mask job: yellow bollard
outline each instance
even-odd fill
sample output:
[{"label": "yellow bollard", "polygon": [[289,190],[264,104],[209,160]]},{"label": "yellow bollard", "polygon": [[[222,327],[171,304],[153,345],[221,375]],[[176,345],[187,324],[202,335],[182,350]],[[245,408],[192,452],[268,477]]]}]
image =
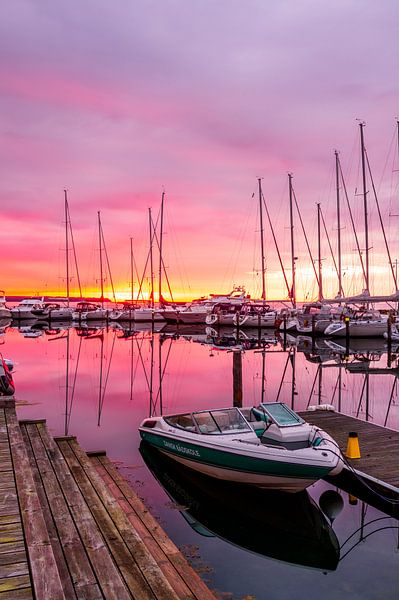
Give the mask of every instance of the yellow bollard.
[{"label": "yellow bollard", "polygon": [[361,457],[359,444],[358,435],[356,432],[349,432],[347,445],[346,456],[347,458],[354,459],[359,458]]}]

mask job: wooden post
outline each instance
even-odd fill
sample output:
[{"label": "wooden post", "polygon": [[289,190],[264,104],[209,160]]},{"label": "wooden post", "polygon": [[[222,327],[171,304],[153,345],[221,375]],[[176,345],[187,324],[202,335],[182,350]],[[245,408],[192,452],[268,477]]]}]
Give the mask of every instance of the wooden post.
[{"label": "wooden post", "polygon": [[349,353],[349,341],[350,337],[349,332],[349,325],[350,319],[347,315],[345,318],[346,334],[346,354],[348,357]]},{"label": "wooden post", "polygon": [[387,343],[388,341],[387,348],[387,361],[388,367],[391,367],[392,359],[392,315],[390,314],[388,315],[387,324]]},{"label": "wooden post", "polygon": [[233,406],[242,407],[243,392],[242,389],[242,354],[240,350],[234,350],[233,353]]}]

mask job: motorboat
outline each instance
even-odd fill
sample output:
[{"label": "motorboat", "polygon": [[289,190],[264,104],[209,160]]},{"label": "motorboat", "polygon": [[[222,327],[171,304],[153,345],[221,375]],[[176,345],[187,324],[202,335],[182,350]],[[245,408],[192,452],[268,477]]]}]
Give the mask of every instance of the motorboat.
[{"label": "motorboat", "polygon": [[236,313],[234,323],[238,327],[244,327],[277,328],[280,324],[279,315],[278,311],[274,310],[267,304],[250,302],[242,307],[241,311]]},{"label": "motorboat", "polygon": [[349,332],[349,337],[382,337],[388,328],[388,315],[383,315],[378,311],[357,311],[351,317],[347,316],[343,319],[332,323],[325,329],[324,333],[326,336],[337,337],[345,337]]},{"label": "motorboat", "polygon": [[134,314],[136,309],[140,306],[131,302],[124,302],[121,306],[114,308],[109,314],[110,320],[119,321],[134,321]]},{"label": "motorboat", "polygon": [[77,303],[76,307],[72,314],[72,319],[79,322],[84,321],[90,320],[95,321],[100,321],[108,319],[109,310],[96,303],[82,301],[82,302]]},{"label": "motorboat", "polygon": [[54,321],[54,320],[61,321],[65,321],[72,320],[73,311],[72,307],[69,307],[66,303],[62,304],[58,302],[49,302],[44,304],[42,308],[33,308],[31,312],[33,316],[39,320]]},{"label": "motorboat", "polygon": [[231,292],[227,294],[211,294],[207,297],[196,299],[182,307],[176,308],[166,308],[162,313],[164,319],[169,323],[196,324],[203,324],[207,323],[206,319],[208,314],[211,314],[215,306],[220,304],[240,307],[250,299],[243,286],[235,286]]},{"label": "motorboat", "polygon": [[297,313],[298,322],[296,328],[297,332],[303,334],[324,334],[325,330],[331,323],[339,321],[347,314],[351,312],[348,307],[345,306],[337,308],[329,304],[318,302],[306,304]]},{"label": "motorboat", "polygon": [[4,359],[0,354],[0,396],[12,396],[15,392],[15,388],[11,371],[13,370],[13,362],[7,359]]},{"label": "motorboat", "polygon": [[13,319],[18,320],[27,319],[31,319],[36,318],[32,311],[38,309],[44,309],[44,297],[33,297],[24,299],[15,307],[11,308],[11,315]]},{"label": "motorboat", "polygon": [[4,291],[0,290],[0,319],[10,319],[12,318],[12,314],[10,309],[6,306],[6,302],[5,293]]},{"label": "motorboat", "polygon": [[343,469],[343,460],[336,443],[327,433],[305,421],[283,402],[262,403],[258,406],[241,409],[234,407],[147,418],[139,426],[141,438],[179,462],[201,473],[223,480],[292,492],[301,491],[324,476],[337,474]]},{"label": "motorboat", "polygon": [[242,305],[235,303],[236,304],[228,303],[216,303],[212,308],[210,312],[206,315],[205,319],[205,323],[210,326],[234,326],[236,322],[236,314],[242,309]]},{"label": "motorboat", "polygon": [[329,522],[318,505],[306,490],[294,495],[274,490],[266,490],[215,480],[181,465],[162,452],[143,442],[140,446],[140,453],[148,469],[170,497],[174,507],[177,507],[182,517],[197,535],[218,538],[241,549],[261,556],[288,563],[325,571],[334,571],[339,563],[340,549],[338,540]]}]

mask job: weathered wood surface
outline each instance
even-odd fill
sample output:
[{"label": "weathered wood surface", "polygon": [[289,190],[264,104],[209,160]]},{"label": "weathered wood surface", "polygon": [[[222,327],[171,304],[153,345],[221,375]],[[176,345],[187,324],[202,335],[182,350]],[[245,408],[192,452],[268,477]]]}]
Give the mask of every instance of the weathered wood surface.
[{"label": "weathered wood surface", "polygon": [[349,464],[358,471],[373,478],[396,488],[399,494],[399,463],[397,459],[399,451],[399,432],[345,415],[331,411],[316,410],[318,411],[308,411],[299,413],[305,420],[320,427],[335,439],[343,454],[346,452],[349,432],[356,432],[358,436],[361,458],[357,459],[347,459]]},{"label": "weathered wood surface", "polygon": [[136,598],[140,600],[211,600],[215,597],[173,544],[102,451],[92,460],[81,448],[74,437],[68,436],[54,440],[48,431],[44,420],[17,422],[14,402],[0,400],[0,599],[27,600],[99,599],[122,600]]},{"label": "weathered wood surface", "polygon": [[60,577],[38,495],[33,477],[27,452],[15,411],[6,409],[6,419],[13,465],[24,533],[25,541],[29,557],[29,561],[32,580],[37,598],[51,598],[55,600],[62,600],[66,598]]},{"label": "weathered wood surface", "polygon": [[15,413],[14,403],[8,400],[0,399],[0,410],[0,598],[32,599],[32,591],[20,512],[18,500],[16,483],[13,470],[13,464],[7,422]]},{"label": "weathered wood surface", "polygon": [[108,458],[103,454],[91,456],[90,459],[108,488],[125,512],[130,522],[138,533],[150,552],[154,557],[168,579],[179,598],[188,598],[212,600],[216,598],[200,577],[188,563],[180,551],[167,535],[158,522],[151,514],[125,479]]},{"label": "weathered wood surface", "polygon": [[60,441],[59,446],[82,492],[87,500],[92,514],[103,535],[108,547],[126,582],[133,596],[142,599],[158,598],[168,600],[177,600],[176,595],[154,560],[147,550],[116,501],[109,492],[85,453],[74,440],[70,441]]}]

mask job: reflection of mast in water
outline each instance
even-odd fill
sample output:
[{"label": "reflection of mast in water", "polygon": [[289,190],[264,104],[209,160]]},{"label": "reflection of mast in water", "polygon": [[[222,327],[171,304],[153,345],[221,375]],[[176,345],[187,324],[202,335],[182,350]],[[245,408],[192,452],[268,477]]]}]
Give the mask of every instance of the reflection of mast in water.
[{"label": "reflection of mast in water", "polygon": [[69,431],[70,422],[73,404],[75,391],[77,375],[80,358],[82,338],[79,341],[79,347],[76,361],[76,365],[74,373],[72,386],[69,385],[70,375],[70,331],[69,328],[60,336],[52,338],[49,341],[64,339],[66,340],[66,361],[65,384],[65,403],[64,426],[64,435],[67,436]]},{"label": "reflection of mast in water", "polygon": [[365,373],[364,378],[363,384],[359,401],[356,417],[359,417],[359,415],[362,405],[363,399],[365,396],[365,420],[369,422],[369,373]]},{"label": "reflection of mast in water", "polygon": [[110,355],[104,383],[103,386],[103,378],[104,370],[103,361],[104,357],[103,353],[104,347],[104,337],[103,332],[100,337],[101,343],[100,365],[99,384],[98,411],[98,418],[97,425],[100,426],[101,424],[101,418],[105,396],[109,377],[113,354],[116,337],[116,332],[114,332]]},{"label": "reflection of mast in water", "polygon": [[142,366],[149,393],[149,416],[155,416],[157,412],[163,415],[163,404],[162,385],[172,346],[173,338],[169,338],[169,345],[166,357],[164,362],[162,355],[162,348],[165,341],[159,334],[158,337],[158,389],[154,399],[154,377],[155,369],[154,346],[154,333],[152,330],[150,338],[143,336],[142,341],[145,339],[149,339],[150,345],[150,368],[148,374],[142,353],[142,343],[139,345],[137,338],[136,340],[139,358]]},{"label": "reflection of mast in water", "polygon": [[173,341],[170,337],[169,341],[169,345],[164,363],[163,365],[162,350],[163,344],[165,340],[158,335],[159,350],[158,357],[159,364],[158,365],[158,370],[159,384],[157,394],[153,403],[152,411],[150,416],[154,416],[157,412],[156,409],[159,402],[159,414],[163,414],[163,399],[162,392],[163,380],[168,362],[172,346]]}]

